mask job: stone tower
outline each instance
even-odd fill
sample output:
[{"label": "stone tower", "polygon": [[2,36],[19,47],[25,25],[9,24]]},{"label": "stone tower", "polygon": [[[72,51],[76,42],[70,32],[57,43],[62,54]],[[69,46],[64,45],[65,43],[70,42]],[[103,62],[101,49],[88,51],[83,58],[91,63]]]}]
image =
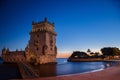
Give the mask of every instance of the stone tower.
[{"label": "stone tower", "polygon": [[32,31],[30,33],[30,39],[28,45],[25,50],[26,52],[26,60],[29,62],[37,64],[53,63],[57,62],[56,61],[57,48],[56,45],[56,32],[54,30],[54,23],[52,23],[48,22],[47,18],[45,18],[44,21],[36,23],[34,22],[32,22]]}]

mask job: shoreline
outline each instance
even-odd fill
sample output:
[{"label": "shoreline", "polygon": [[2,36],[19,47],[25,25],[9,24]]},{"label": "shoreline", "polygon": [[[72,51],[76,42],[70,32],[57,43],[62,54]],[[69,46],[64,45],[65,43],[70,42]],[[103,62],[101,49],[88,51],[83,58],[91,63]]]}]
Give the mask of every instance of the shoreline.
[{"label": "shoreline", "polygon": [[[64,75],[52,76],[53,77],[57,77],[68,76],[72,76],[77,75],[90,73],[99,71],[106,70],[104,69],[98,69],[96,70],[88,71],[81,73],[76,73],[72,74]],[[45,78],[44,76],[43,78]],[[106,67],[106,69],[107,69],[107,68]],[[47,77],[46,76],[46,78],[47,78]]]},{"label": "shoreline", "polygon": [[[102,80],[100,79],[105,80],[116,80],[120,79],[120,75],[119,77],[120,73],[120,65],[117,65],[106,69],[94,72],[87,73],[83,74],[75,74],[71,75],[59,76],[52,77],[40,78],[35,78],[30,80],[35,80],[33,79],[38,80],[81,80],[79,79],[84,80]],[[23,80],[27,80],[29,79],[25,79]]]},{"label": "shoreline", "polygon": [[86,58],[81,59],[69,58],[66,60],[69,62],[105,62],[116,61],[120,61],[120,59],[108,59],[96,58],[90,58],[84,59]]},{"label": "shoreline", "polygon": [[[27,77],[28,78],[18,79],[19,80],[29,80],[30,79],[30,80],[35,80],[33,79],[38,80],[81,80],[79,79],[84,80],[88,80],[87,78],[89,78],[89,80],[93,80],[101,80],[101,79],[101,76],[102,77],[106,79],[102,79],[102,80],[117,80],[117,78],[120,78],[120,76],[117,75],[120,75],[120,62],[119,64],[116,60],[115,62],[117,62],[116,65],[108,67],[109,68],[102,68],[95,70],[87,71],[82,73],[78,73],[65,75],[61,75],[48,77],[39,77],[33,78],[32,76],[31,79],[30,78],[29,76],[29,78]],[[97,79],[99,78],[100,76],[100,78],[100,79]],[[111,76],[112,78],[113,79],[110,78]]]}]

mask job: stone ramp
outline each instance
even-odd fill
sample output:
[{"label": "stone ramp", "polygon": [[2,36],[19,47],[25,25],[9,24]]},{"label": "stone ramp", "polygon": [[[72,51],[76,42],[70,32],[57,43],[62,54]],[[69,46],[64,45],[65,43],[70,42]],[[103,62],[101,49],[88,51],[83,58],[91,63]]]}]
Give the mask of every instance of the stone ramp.
[{"label": "stone ramp", "polygon": [[22,77],[24,79],[37,78],[40,76],[32,69],[31,65],[26,62],[18,62],[17,65],[18,63],[18,67]]}]

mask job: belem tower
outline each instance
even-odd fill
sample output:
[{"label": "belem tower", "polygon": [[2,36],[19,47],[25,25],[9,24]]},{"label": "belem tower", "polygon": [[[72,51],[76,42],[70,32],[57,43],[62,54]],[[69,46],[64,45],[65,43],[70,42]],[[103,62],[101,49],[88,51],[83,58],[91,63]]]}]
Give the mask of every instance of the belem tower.
[{"label": "belem tower", "polygon": [[44,20],[45,21],[37,22],[32,22],[32,29],[29,34],[30,34],[30,39],[27,46],[26,47],[24,51],[20,50],[22,51],[15,50],[17,51],[10,51],[9,48],[5,49],[7,48],[3,48],[2,51],[2,57],[5,63],[6,62],[13,62],[24,61],[36,64],[41,64],[52,63],[56,63],[57,48],[56,45],[56,35],[57,35],[55,31],[54,32],[55,25],[54,27],[54,23],[50,23],[47,19],[46,17]]}]

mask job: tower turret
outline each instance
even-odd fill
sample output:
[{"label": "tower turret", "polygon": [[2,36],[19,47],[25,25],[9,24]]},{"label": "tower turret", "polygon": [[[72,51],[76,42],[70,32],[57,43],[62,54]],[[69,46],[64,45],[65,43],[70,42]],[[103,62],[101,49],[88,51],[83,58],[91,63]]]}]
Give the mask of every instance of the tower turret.
[{"label": "tower turret", "polygon": [[56,46],[56,35],[57,35],[55,31],[54,30],[54,24],[49,22],[48,21],[46,17],[44,20],[45,21],[37,22],[39,23],[32,22],[32,29],[30,33],[30,39],[27,50],[27,57],[28,61],[32,60],[34,59],[32,58],[37,59],[33,61],[37,61],[35,62],[38,63],[42,64],[47,63],[56,62],[57,47]]},{"label": "tower turret", "polygon": [[7,49],[4,47],[2,50],[2,55],[3,55],[7,53]]}]

